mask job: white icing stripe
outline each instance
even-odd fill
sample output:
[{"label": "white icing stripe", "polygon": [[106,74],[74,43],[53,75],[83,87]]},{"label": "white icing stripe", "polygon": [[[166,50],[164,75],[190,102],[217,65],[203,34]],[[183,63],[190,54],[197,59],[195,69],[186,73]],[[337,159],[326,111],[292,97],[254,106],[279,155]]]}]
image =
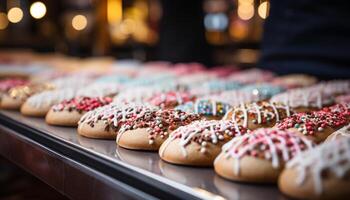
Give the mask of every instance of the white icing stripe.
[{"label": "white icing stripe", "polygon": [[[222,148],[222,154],[224,154],[226,159],[227,158],[231,157],[235,160],[233,168],[235,174],[239,176],[240,166],[240,162],[241,158],[250,153],[255,152],[255,156],[256,155],[262,154],[266,160],[271,160],[272,165],[274,168],[278,168],[281,162],[281,158],[285,162],[289,160],[293,155],[300,153],[304,148],[309,149],[313,147],[313,143],[311,141],[307,141],[307,139],[300,139],[294,132],[288,131],[283,131],[276,129],[259,129],[247,134],[241,136],[233,138],[230,142],[226,143]],[[279,154],[280,151],[282,155]]]},{"label": "white icing stripe", "polygon": [[309,174],[313,180],[315,192],[319,195],[321,195],[323,190],[322,182],[323,184],[322,172],[326,170],[330,171],[332,173],[339,179],[349,172],[350,168],[350,138],[342,138],[344,139],[330,141],[322,144],[315,148],[304,152],[293,158],[286,166],[288,168],[294,168],[298,170],[297,182],[301,187],[305,181],[309,176],[306,175]]}]

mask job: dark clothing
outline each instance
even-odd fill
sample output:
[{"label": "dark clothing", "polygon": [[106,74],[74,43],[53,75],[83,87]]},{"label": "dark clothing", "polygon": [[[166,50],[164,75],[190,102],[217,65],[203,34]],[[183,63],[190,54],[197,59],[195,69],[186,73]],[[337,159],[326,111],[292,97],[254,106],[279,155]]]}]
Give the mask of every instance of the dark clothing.
[{"label": "dark clothing", "polygon": [[160,39],[157,48],[157,58],[160,60],[164,60],[174,62],[200,62],[209,65],[211,60],[210,57],[209,47],[206,41],[203,20],[203,14],[202,0],[162,0],[163,15],[160,24]]},{"label": "dark clothing", "polygon": [[325,79],[338,78],[350,78],[350,1],[342,0],[271,0],[270,15],[265,22],[264,33],[262,44],[262,54],[259,66],[275,71],[280,74],[293,73],[306,73],[315,75]]}]

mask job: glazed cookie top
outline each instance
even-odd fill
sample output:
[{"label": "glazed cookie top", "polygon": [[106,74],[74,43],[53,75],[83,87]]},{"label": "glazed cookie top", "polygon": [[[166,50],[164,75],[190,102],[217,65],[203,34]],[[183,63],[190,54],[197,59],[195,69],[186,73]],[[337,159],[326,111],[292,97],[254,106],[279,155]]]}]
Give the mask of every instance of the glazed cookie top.
[{"label": "glazed cookie top", "polygon": [[212,99],[212,100],[226,103],[232,106],[238,106],[243,103],[247,103],[254,102],[261,100],[258,96],[254,95],[253,94],[249,92],[245,92],[237,90],[233,90],[229,91],[226,91],[216,95],[212,95],[205,97],[202,98],[207,99]]},{"label": "glazed cookie top", "polygon": [[271,161],[273,167],[277,168],[283,163],[289,160],[298,154],[302,151],[308,149],[313,148],[314,143],[306,138],[298,136],[293,132],[288,130],[284,131],[272,128],[261,128],[253,131],[249,134],[234,138],[223,146],[222,150],[223,154],[222,156],[231,157],[237,161],[234,165],[233,169],[235,174],[238,175],[240,168],[239,160],[245,156],[249,156]]},{"label": "glazed cookie top", "polygon": [[345,103],[350,104],[350,94],[345,94],[347,95],[342,95],[335,98],[335,102],[338,103]]},{"label": "glazed cookie top", "polygon": [[342,138],[344,139],[335,140],[322,144],[313,149],[311,149],[300,154],[287,163],[286,168],[294,168],[299,171],[297,181],[301,187],[308,176],[313,180],[314,185],[314,189],[317,194],[321,195],[323,190],[322,181],[325,172],[330,173],[340,179],[349,173],[350,167],[350,138]]},{"label": "glazed cookie top", "polygon": [[151,113],[159,109],[158,108],[151,106],[139,104],[132,103],[128,104],[117,104],[111,103],[111,104],[92,110],[83,115],[78,124],[86,123],[93,127],[98,121],[102,121],[107,125],[105,130],[109,130],[111,127],[114,131],[118,131],[122,124],[123,124],[130,118],[134,118],[140,115],[144,115],[147,113]]},{"label": "glazed cookie top", "polygon": [[322,110],[326,112],[338,113],[345,116],[346,117],[350,117],[350,103],[343,103],[341,104],[336,104],[332,106],[323,108]]},{"label": "glazed cookie top", "polygon": [[322,90],[325,94],[330,95],[338,95],[350,93],[350,80],[331,80],[333,81],[322,82],[310,87],[310,88],[318,90]]},{"label": "glazed cookie top", "polygon": [[232,120],[236,124],[244,125],[242,127],[248,127],[248,119],[252,120],[252,123],[257,124],[268,124],[273,122],[273,121],[277,122],[291,115],[292,111],[288,107],[283,104],[279,103],[272,103],[265,101],[261,101],[259,102],[249,103],[234,107],[229,110],[223,118],[227,120]]},{"label": "glazed cookie top", "polygon": [[90,83],[91,83],[92,79],[88,77],[84,76],[80,77],[77,75],[70,75],[72,76],[67,76],[59,78],[56,79],[48,83],[50,85],[57,89],[72,88],[81,88]]},{"label": "glazed cookie top", "polygon": [[71,89],[63,89],[59,90],[45,91],[38,94],[36,94],[28,98],[26,102],[31,106],[34,107],[38,108],[42,106],[50,106],[58,103],[66,99],[70,99],[74,97],[76,93],[76,90],[69,88]]},{"label": "glazed cookie top", "polygon": [[[201,145],[200,153],[205,153],[206,151],[207,144],[210,143],[215,145],[219,142],[224,142],[224,141],[233,137],[242,135],[249,132],[246,128],[237,125],[228,120],[202,120],[200,121],[196,121],[186,126],[180,127],[171,133],[170,137],[163,145],[167,146],[170,142],[176,139],[180,139],[179,143],[183,152],[184,156],[188,156],[187,155],[185,147],[192,142],[194,142]],[[162,152],[159,153],[162,155]]]},{"label": "glazed cookie top", "polygon": [[218,101],[207,99],[198,99],[193,103],[194,102],[189,102],[185,104],[176,107],[176,109],[191,113],[199,114],[205,116],[221,116],[225,115],[227,111],[231,108],[231,105]]},{"label": "glazed cookie top", "polygon": [[21,79],[4,79],[6,80],[1,80],[0,83],[0,91],[5,92],[9,91],[10,89],[15,87],[18,86],[22,86],[28,84],[29,82],[25,80]]},{"label": "glazed cookie top", "polygon": [[316,108],[320,109],[324,106],[329,105],[333,103],[333,96],[327,95],[320,89],[303,88],[301,89],[296,89],[290,90],[284,93],[278,94],[272,97],[270,101],[273,102],[281,102],[293,108],[301,107],[312,108]]},{"label": "glazed cookie top", "polygon": [[313,112],[309,113],[296,113],[278,123],[277,122],[277,127],[283,130],[291,128],[295,128],[301,133],[305,135],[314,135],[318,132],[319,132],[323,131],[325,127],[337,128],[346,125],[348,122],[344,114],[340,113],[331,112],[326,110],[322,110],[322,111]]},{"label": "glazed cookie top", "polygon": [[263,99],[268,99],[275,95],[284,91],[284,90],[282,87],[264,83],[260,84],[247,85],[241,89],[242,91],[251,93],[256,96],[260,99],[265,100]]},{"label": "glazed cookie top", "polygon": [[261,82],[266,82],[271,80],[274,78],[274,74],[272,72],[258,69],[249,69],[251,70],[247,70],[241,71],[230,76],[230,79],[245,84]]},{"label": "glazed cookie top", "polygon": [[112,83],[93,83],[84,88],[79,89],[77,92],[77,96],[96,97],[112,96],[118,93],[122,88],[122,86],[118,84]]},{"label": "glazed cookie top", "polygon": [[212,80],[205,82],[204,83],[191,88],[190,91],[193,94],[202,96],[205,95],[218,93],[223,91],[239,89],[241,86],[241,84],[235,81],[223,79],[220,79],[216,80]]},{"label": "glazed cookie top", "polygon": [[162,138],[166,137],[169,133],[173,131],[177,128],[181,126],[187,125],[194,121],[201,119],[200,115],[187,113],[179,110],[169,109],[161,110],[141,113],[130,118],[126,120],[126,121],[122,126],[119,131],[117,137],[117,142],[123,133],[129,130],[133,130],[141,128],[147,128],[147,132],[149,133],[149,144],[153,144],[155,137],[159,136]]},{"label": "glazed cookie top", "polygon": [[332,140],[330,141],[335,140],[339,137],[344,138],[344,137],[349,138],[350,138],[350,124],[347,125],[338,130],[332,134],[327,138],[327,141]]},{"label": "glazed cookie top", "polygon": [[33,95],[37,93],[41,92],[45,90],[52,90],[53,88],[48,85],[44,84],[38,84],[36,85],[18,86],[11,89],[10,88],[9,95],[10,97],[14,99],[22,99],[24,100]]},{"label": "glazed cookie top", "polygon": [[155,106],[157,106],[161,108],[167,108],[174,107],[180,105],[184,103],[190,102],[195,100],[195,96],[194,96],[187,92],[170,91],[168,92],[158,93],[152,97],[147,100],[149,103]]},{"label": "glazed cookie top", "polygon": [[83,97],[79,96],[81,97],[76,97],[68,100],[64,100],[58,104],[54,105],[51,109],[55,112],[66,111],[72,112],[74,110],[80,113],[89,111],[108,104],[112,102],[112,99],[108,97]]}]

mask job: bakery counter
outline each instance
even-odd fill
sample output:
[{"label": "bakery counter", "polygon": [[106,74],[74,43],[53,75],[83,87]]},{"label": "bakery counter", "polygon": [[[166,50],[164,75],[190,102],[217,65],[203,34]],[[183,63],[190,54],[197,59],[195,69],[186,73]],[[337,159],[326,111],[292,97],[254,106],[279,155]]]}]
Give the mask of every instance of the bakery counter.
[{"label": "bakery counter", "polygon": [[151,152],[133,151],[120,148],[115,145],[115,141],[87,139],[76,134],[76,128],[56,127],[47,125],[43,119],[24,117],[17,112],[7,111],[0,111],[0,154],[4,157],[31,173],[61,193],[72,199],[113,199],[117,198],[138,199],[231,199],[239,200],[252,199],[287,199],[278,190],[277,185],[263,185],[245,184],[228,181],[216,175],[212,168],[199,168],[179,166],[166,163],[160,159],[157,153]]}]

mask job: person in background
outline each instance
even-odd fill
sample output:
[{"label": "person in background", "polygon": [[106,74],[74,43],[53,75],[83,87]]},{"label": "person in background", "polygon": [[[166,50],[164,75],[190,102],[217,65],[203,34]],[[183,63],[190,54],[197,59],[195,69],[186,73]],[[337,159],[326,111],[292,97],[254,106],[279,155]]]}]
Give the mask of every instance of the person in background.
[{"label": "person in background", "polygon": [[160,37],[157,49],[157,59],[175,62],[199,62],[209,66],[211,63],[210,48],[206,41],[203,20],[204,13],[203,12],[203,0],[163,0],[161,1],[163,13],[160,25]]},{"label": "person in background", "polygon": [[264,32],[261,49],[261,57],[259,66],[276,72],[280,74],[293,73],[305,73],[317,76],[323,79],[346,78],[350,78],[350,1],[340,0],[270,0],[270,14],[265,23],[264,28]]}]

